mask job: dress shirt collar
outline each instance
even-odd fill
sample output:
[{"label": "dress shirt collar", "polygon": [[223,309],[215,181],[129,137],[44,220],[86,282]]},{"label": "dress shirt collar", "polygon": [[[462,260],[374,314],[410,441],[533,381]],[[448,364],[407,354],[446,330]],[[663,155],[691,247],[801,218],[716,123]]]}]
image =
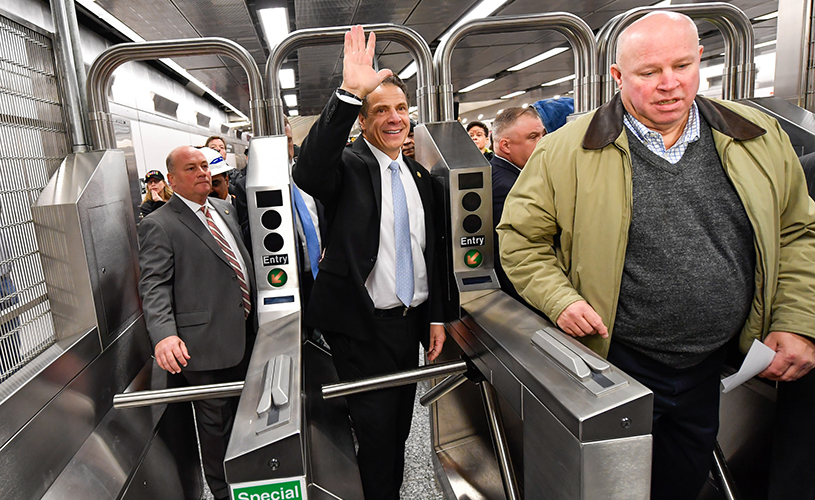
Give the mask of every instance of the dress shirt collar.
[{"label": "dress shirt collar", "polygon": [[400,166],[400,170],[405,173],[409,172],[402,153],[400,152],[396,160],[391,159],[388,155],[374,146],[363,137],[363,139],[371,151],[379,165],[381,174],[386,173],[391,163],[395,160]]},{"label": "dress shirt collar", "polygon": [[200,212],[202,206],[207,206],[208,210],[215,210],[213,206],[210,204],[209,199],[206,200],[204,205],[198,203],[190,200],[176,193],[173,194],[177,196],[195,213]]},{"label": "dress shirt collar", "polygon": [[623,119],[626,126],[640,142],[641,142],[650,150],[662,158],[667,160],[672,163],[678,162],[683,155],[688,146],[700,138],[700,128],[699,123],[700,119],[699,112],[696,102],[694,101],[689,112],[689,116],[683,133],[674,145],[669,148],[665,148],[664,141],[661,134],[648,128],[627,111],[625,111]]}]

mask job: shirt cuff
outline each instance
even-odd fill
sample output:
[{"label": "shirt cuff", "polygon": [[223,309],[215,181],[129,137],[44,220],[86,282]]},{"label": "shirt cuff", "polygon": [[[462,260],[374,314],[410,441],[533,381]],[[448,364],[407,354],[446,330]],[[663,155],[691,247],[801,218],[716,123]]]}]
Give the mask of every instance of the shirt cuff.
[{"label": "shirt cuff", "polygon": [[444,323],[442,322],[432,322],[429,324],[433,325],[437,325],[444,326]]},{"label": "shirt cuff", "polygon": [[350,92],[346,92],[342,93],[338,90],[334,92],[340,100],[349,104],[361,106],[363,102],[354,96],[350,95]]}]

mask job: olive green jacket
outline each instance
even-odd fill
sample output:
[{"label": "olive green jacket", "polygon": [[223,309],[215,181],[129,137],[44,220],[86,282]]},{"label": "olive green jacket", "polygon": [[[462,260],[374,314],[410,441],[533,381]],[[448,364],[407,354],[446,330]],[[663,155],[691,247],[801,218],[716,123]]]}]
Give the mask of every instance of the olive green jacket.
[{"label": "olive green jacket", "polygon": [[[596,335],[581,339],[598,354],[607,355],[615,319],[632,210],[632,174],[628,140],[622,120],[624,109],[620,96],[544,138],[539,143],[508,196],[498,230],[502,266],[522,297],[555,321],[571,303],[584,299],[597,311],[610,331],[609,340]],[[775,120],[756,110],[739,104],[696,97],[700,114],[712,128],[715,145],[727,175],[736,189],[754,229],[756,254],[754,302],[739,338],[742,350],[748,349],[752,339],[763,339],[771,331],[786,331],[815,338],[815,204],[808,196],[803,171],[786,134]]]}]

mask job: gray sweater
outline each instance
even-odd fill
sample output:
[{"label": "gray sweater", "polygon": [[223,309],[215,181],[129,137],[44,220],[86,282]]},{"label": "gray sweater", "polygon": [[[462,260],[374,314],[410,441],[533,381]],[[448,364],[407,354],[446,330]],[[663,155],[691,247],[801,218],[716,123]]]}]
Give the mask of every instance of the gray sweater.
[{"label": "gray sweater", "polygon": [[671,367],[686,368],[697,364],[739,332],[747,316],[754,292],[755,251],[752,227],[738,195],[725,173],[714,144],[710,126],[702,119],[700,125],[700,139],[689,146],[681,160],[675,166],[652,153],[629,132],[633,176],[633,209],[612,341],[622,343]]}]

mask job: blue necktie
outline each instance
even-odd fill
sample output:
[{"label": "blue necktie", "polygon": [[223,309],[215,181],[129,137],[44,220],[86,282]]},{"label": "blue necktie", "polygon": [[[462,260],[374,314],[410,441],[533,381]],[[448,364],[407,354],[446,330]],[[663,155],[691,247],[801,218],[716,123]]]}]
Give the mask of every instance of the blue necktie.
[{"label": "blue necktie", "polygon": [[414,281],[408,210],[405,192],[399,173],[399,164],[395,161],[390,164],[393,202],[395,249],[396,265],[395,273],[396,279],[396,295],[405,306],[409,306],[412,300],[414,292]]},{"label": "blue necktie", "polygon": [[304,199],[300,191],[294,183],[291,183],[292,191],[295,205],[302,227],[305,236],[308,255],[312,274],[315,279],[318,273],[318,266],[320,258],[320,246],[316,230]]}]

